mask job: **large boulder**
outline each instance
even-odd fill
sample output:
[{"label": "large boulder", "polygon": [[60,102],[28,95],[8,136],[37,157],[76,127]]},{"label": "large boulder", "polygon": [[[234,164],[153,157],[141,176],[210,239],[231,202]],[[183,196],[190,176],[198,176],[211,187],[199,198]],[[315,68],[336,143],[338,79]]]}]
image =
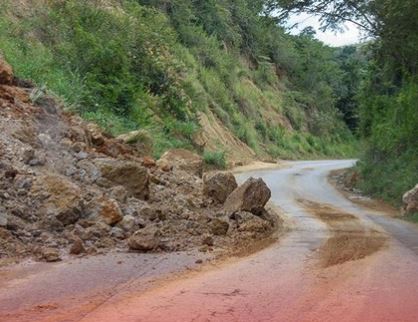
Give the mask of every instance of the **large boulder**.
[{"label": "large boulder", "polygon": [[31,192],[32,196],[38,199],[42,200],[41,209],[46,214],[55,216],[63,225],[68,225],[73,224],[81,217],[82,207],[81,190],[77,185],[70,181],[64,176],[50,174],[37,177],[32,187]]},{"label": "large boulder", "polygon": [[160,167],[164,167],[168,164],[172,165],[176,169],[183,170],[196,175],[201,176],[203,171],[203,159],[198,155],[190,151],[183,149],[172,149],[163,154],[157,163]]},{"label": "large boulder", "polygon": [[271,196],[271,192],[265,183],[261,178],[257,179],[254,178],[250,178],[243,184],[233,191],[228,197],[224,205],[224,209],[226,213],[231,214],[240,211],[247,211],[252,213],[256,215],[260,215],[263,211],[266,204]]},{"label": "large boulder", "polygon": [[414,213],[418,213],[418,183],[414,188],[404,194],[402,199],[403,201],[403,211],[405,215],[413,214]]},{"label": "large boulder", "polygon": [[159,229],[153,226],[149,226],[135,232],[128,240],[128,245],[130,249],[135,251],[146,252],[154,250],[159,246],[160,242],[160,233]]},{"label": "large boulder", "polygon": [[149,177],[148,170],[144,167],[134,162],[107,158],[101,158],[94,161],[101,174],[102,178],[106,179],[107,182],[100,181],[101,185],[107,185],[109,182],[109,189],[113,185],[121,185],[125,187],[131,197],[132,196],[141,199],[147,199],[149,195]]},{"label": "large boulder", "polygon": [[0,85],[12,85],[13,81],[13,71],[10,65],[3,60],[1,56],[0,57]]},{"label": "large boulder", "polygon": [[203,179],[203,191],[204,195],[222,204],[224,203],[227,198],[238,186],[234,176],[231,172],[210,172],[204,174]]}]

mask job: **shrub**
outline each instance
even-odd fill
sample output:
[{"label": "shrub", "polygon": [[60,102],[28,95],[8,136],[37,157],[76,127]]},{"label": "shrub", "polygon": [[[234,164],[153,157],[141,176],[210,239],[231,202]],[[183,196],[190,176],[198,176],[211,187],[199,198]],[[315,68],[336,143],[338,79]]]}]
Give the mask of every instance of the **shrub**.
[{"label": "shrub", "polygon": [[226,155],[225,151],[210,151],[206,150],[203,155],[203,159],[206,165],[213,166],[219,169],[226,169],[227,166],[226,161]]}]

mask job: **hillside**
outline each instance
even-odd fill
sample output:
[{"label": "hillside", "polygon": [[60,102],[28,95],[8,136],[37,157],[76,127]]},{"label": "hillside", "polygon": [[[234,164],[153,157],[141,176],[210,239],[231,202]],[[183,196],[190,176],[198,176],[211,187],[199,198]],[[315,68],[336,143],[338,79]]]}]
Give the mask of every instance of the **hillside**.
[{"label": "hillside", "polygon": [[190,0],[94,1],[71,0],[67,1],[20,0],[2,2],[0,17],[0,50],[20,78],[33,80],[38,89],[31,98],[34,102],[48,92],[62,100],[67,109],[79,113],[84,119],[96,122],[113,136],[141,129],[141,138],[158,158],[168,148],[187,148],[202,154],[207,163],[223,168],[226,159],[231,163],[245,163],[257,159],[336,157],[353,153],[352,145],[353,139],[343,119],[344,110],[341,104],[346,89],[344,83],[345,72],[337,51],[315,40],[309,29],[299,36],[289,36],[276,22],[273,17],[263,14],[263,2],[240,0],[194,2]]}]

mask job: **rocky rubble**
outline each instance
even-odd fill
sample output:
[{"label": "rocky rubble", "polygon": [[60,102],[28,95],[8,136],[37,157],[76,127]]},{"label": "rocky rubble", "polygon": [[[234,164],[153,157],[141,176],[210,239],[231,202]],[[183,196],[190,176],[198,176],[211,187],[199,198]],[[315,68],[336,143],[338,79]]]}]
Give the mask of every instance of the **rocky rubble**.
[{"label": "rocky rubble", "polygon": [[418,213],[418,183],[415,187],[404,194],[402,199],[403,201],[403,205],[402,210],[403,214],[408,215],[416,213]]},{"label": "rocky rubble", "polygon": [[[271,234],[277,226],[276,216],[269,214],[264,207],[271,193],[261,180],[251,179],[238,188],[233,175],[229,173],[206,174],[201,179],[203,164],[200,157],[186,150],[168,151],[158,162],[140,151],[138,140],[142,135],[135,134],[135,145],[129,144],[129,136],[117,139],[101,131],[97,125],[85,122],[77,116],[64,112],[58,101],[46,96],[38,99],[36,103],[31,103],[30,94],[33,90],[28,82],[18,81],[13,77],[12,70],[0,57],[0,259],[32,257],[46,261],[57,261],[66,256],[101,253],[114,249],[124,251],[130,250],[139,252],[184,250],[197,247],[202,251],[209,251],[215,247],[225,247],[244,244]],[[24,83],[28,88],[16,86]]]}]

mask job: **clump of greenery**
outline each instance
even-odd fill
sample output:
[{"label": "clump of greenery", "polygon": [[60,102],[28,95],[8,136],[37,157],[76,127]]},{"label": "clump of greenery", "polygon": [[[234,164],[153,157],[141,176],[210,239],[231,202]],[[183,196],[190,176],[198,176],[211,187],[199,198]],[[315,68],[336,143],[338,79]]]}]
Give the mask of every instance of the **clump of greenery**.
[{"label": "clump of greenery", "polygon": [[210,151],[206,150],[203,154],[203,159],[205,164],[211,167],[214,167],[218,169],[225,169],[227,168],[226,157],[225,151]]},{"label": "clump of greenery", "polygon": [[404,86],[396,95],[384,95],[364,97],[361,112],[361,128],[363,132],[367,136],[366,151],[359,166],[364,179],[359,186],[366,192],[377,196],[396,204],[400,204],[402,194],[415,186],[418,181],[418,104],[418,83],[412,81]]}]

